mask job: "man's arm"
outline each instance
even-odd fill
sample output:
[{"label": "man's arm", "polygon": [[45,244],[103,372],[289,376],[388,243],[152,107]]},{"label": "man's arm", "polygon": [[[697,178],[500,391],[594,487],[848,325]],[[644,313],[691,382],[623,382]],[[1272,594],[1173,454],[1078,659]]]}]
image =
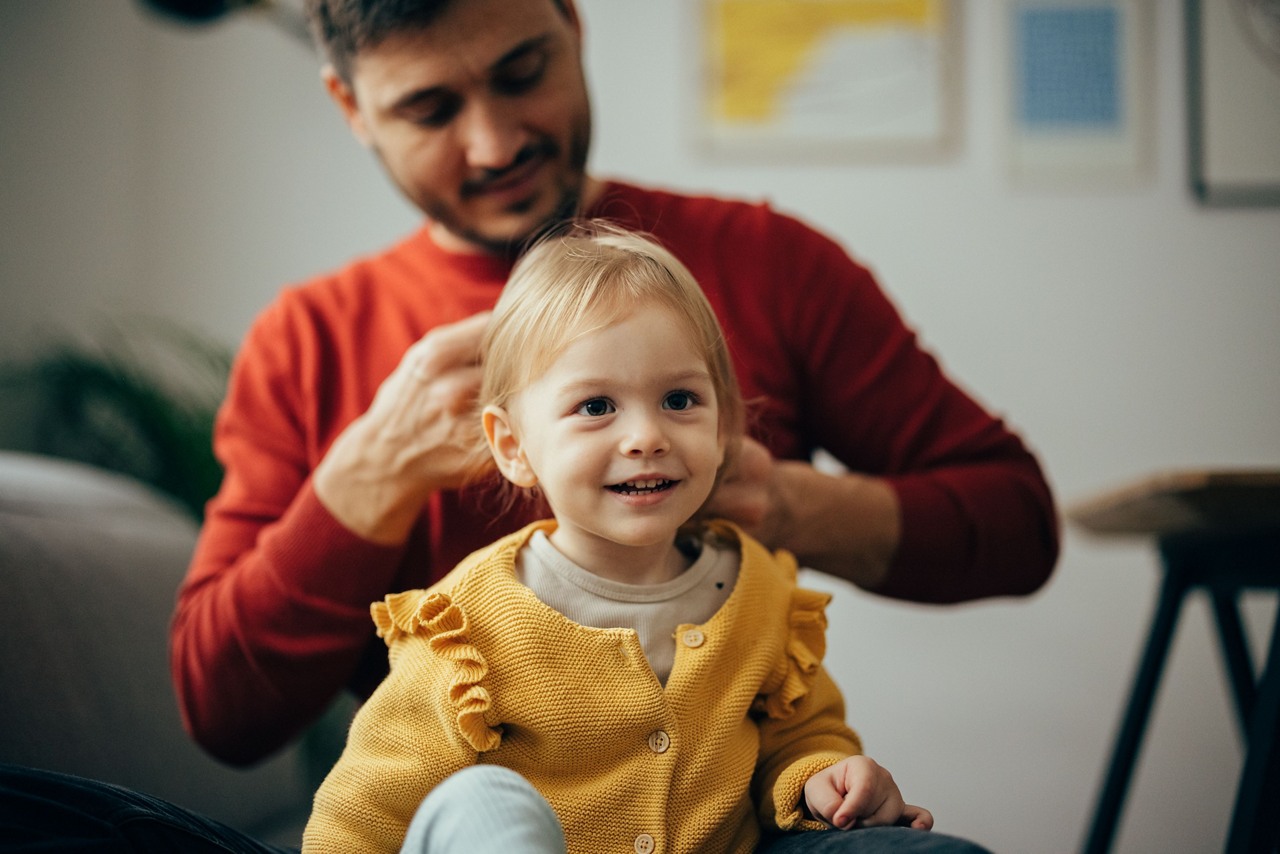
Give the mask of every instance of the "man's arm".
[{"label": "man's arm", "polygon": [[480,384],[479,347],[490,313],[482,312],[459,322],[436,328],[408,350],[398,366],[381,386],[368,410],[339,435],[315,471],[314,485],[318,499],[348,530],[371,542],[393,545],[403,544],[429,496],[437,490],[461,486],[470,454],[479,446],[480,428],[472,407]]},{"label": "man's arm", "polygon": [[1058,554],[1058,528],[1052,496],[1038,463],[1019,438],[957,386],[919,344],[867,270],[851,260],[841,247],[793,219],[774,214],[738,263],[768,269],[771,281],[785,284],[762,294],[779,339],[789,343],[806,444],[828,450],[851,471],[840,476],[821,473],[804,461],[772,459],[761,444],[747,442],[735,473],[723,483],[709,510],[740,522],[770,547],[792,550],[802,562],[884,595],[923,602],[946,602],[1033,592],[1049,577]]},{"label": "man's arm", "polygon": [[[1027,483],[1023,496],[1014,495],[1005,518],[994,522],[1008,527],[1009,545],[1022,548],[1023,561],[1014,553],[1001,562],[981,562],[961,552],[945,554],[948,545],[970,535],[955,530],[942,535],[942,526],[978,527],[983,520],[968,520],[960,507],[945,506],[931,516],[927,507],[921,512],[913,551],[933,557],[901,562],[901,570],[893,572],[903,537],[901,508],[894,480],[860,474],[827,474],[804,462],[774,459],[763,445],[747,437],[733,475],[725,479],[708,509],[710,514],[734,520],[771,548],[784,548],[796,554],[800,564],[845,579],[869,591],[913,601],[956,602],[988,596],[1026,594],[1041,586],[1051,571],[1057,555],[1056,529],[1052,529],[1053,505],[1046,486],[1039,496],[1036,481],[1043,481],[1034,460],[1024,466],[999,464],[920,475],[909,488],[945,491],[947,481],[955,482],[960,492],[988,483],[993,494]],[[992,517],[998,516],[1000,501],[991,500]],[[931,537],[927,526],[939,524],[939,535]]]},{"label": "man's arm", "polygon": [[751,438],[744,438],[733,472],[722,482],[707,510],[709,514],[734,520],[771,548],[784,548],[796,555],[802,565],[844,578],[870,591],[883,584],[901,537],[901,517],[896,494],[884,479],[854,474],[834,476],[820,472],[807,462],[775,460],[764,446]]},{"label": "man's arm", "polygon": [[[419,457],[450,461],[449,477],[457,477],[456,451],[421,442],[423,436],[460,435],[460,430],[430,423],[430,415],[452,422],[469,381],[469,356],[434,361],[430,375],[419,360],[440,347],[419,343],[385,382],[373,407],[340,435],[313,475],[315,402],[304,399],[306,364],[329,365],[312,350],[316,345],[279,304],[259,318],[240,352],[215,434],[215,450],[226,471],[221,491],[208,507],[199,543],[180,594],[171,630],[171,666],[184,722],[191,735],[210,753],[232,764],[253,763],[281,747],[316,717],[352,679],[373,636],[367,606],[389,592],[410,528],[434,487],[431,466],[402,453],[392,461],[408,467],[392,475],[376,470],[378,445],[364,434],[415,433]],[[450,352],[459,352],[451,338],[478,339],[481,318],[433,331],[428,339],[445,339]],[[416,421],[387,426],[386,410],[420,416]],[[342,448],[365,451],[353,463]],[[342,465],[325,466],[335,456]]]}]

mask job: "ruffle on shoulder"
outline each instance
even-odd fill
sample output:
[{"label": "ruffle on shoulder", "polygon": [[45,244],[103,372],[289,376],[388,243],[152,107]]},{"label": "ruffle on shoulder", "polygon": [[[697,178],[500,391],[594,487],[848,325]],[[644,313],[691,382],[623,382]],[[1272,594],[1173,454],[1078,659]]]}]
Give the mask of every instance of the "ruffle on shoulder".
[{"label": "ruffle on shoulder", "polygon": [[785,719],[794,713],[796,703],[809,693],[825,653],[825,633],[827,626],[825,608],[831,599],[831,595],[794,587],[791,598],[789,617],[789,632],[779,687],[756,699],[755,709],[775,719]]},{"label": "ruffle on shoulder", "polygon": [[454,663],[456,669],[449,688],[449,700],[457,712],[458,725],[464,737],[472,747],[481,752],[495,749],[500,744],[501,730],[487,725],[484,717],[491,705],[491,697],[487,689],[480,684],[488,672],[487,662],[478,648],[469,642],[469,623],[463,610],[445,593],[414,590],[387,595],[383,601],[371,604],[371,614],[379,635],[389,646],[397,640],[408,635],[425,636],[432,653]]}]

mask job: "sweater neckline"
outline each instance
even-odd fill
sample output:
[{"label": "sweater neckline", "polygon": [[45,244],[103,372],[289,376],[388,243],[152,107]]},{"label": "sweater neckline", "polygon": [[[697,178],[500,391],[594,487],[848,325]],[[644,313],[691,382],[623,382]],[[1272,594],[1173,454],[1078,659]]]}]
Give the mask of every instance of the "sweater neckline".
[{"label": "sweater neckline", "polygon": [[632,604],[666,602],[680,597],[702,582],[718,563],[719,557],[727,548],[708,530],[701,538],[701,553],[689,567],[673,579],[655,584],[633,584],[600,577],[583,568],[561,553],[550,541],[545,531],[537,530],[524,545],[553,572],[567,582],[591,595],[616,602]]},{"label": "sweater neckline", "polygon": [[[409,238],[408,243],[418,252],[425,256],[434,267],[447,269],[457,273],[461,280],[485,289],[504,286],[513,266],[513,261],[507,258],[480,253],[473,254],[453,252],[442,247],[431,238],[429,223],[425,223]],[[589,218],[600,215],[611,203],[622,202],[627,203],[629,186],[613,180],[604,180],[602,190],[596,202],[583,215]]]},{"label": "sweater neckline", "polygon": [[[480,596],[515,597],[546,618],[581,632],[624,636],[639,639],[634,630],[623,628],[599,628],[580,624],[540,600],[534,592],[520,582],[516,573],[515,560],[520,551],[538,531],[548,535],[558,526],[554,518],[535,521],[504,539],[496,553],[498,560],[483,561],[460,579],[455,589],[460,596],[468,588],[474,588]],[[739,554],[738,576],[733,590],[715,613],[696,628],[714,632],[733,621],[744,599],[758,594],[755,589],[768,584],[767,576],[748,553],[760,547],[750,547],[741,530],[733,523],[723,520],[710,520],[704,523],[709,535],[714,535],[727,546],[736,543]],[[680,630],[695,627],[691,625],[681,625]]]}]

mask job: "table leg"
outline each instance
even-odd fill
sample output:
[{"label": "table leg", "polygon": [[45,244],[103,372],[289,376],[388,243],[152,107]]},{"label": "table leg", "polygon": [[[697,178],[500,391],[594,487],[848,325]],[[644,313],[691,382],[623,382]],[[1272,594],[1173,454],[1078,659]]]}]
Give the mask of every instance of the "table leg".
[{"label": "table leg", "polygon": [[1151,707],[1187,586],[1181,562],[1165,554],[1165,577],[1148,638],[1097,806],[1085,847],[1085,854],[1106,854],[1111,844]]},{"label": "table leg", "polygon": [[1248,736],[1248,749],[1227,844],[1227,854],[1272,854],[1280,841],[1280,614],[1272,633],[1265,671],[1258,692]]},{"label": "table leg", "polygon": [[1247,746],[1252,714],[1256,699],[1255,677],[1247,643],[1244,634],[1237,601],[1238,589],[1214,587],[1209,590],[1221,641],[1224,660],[1234,691],[1241,733]]}]

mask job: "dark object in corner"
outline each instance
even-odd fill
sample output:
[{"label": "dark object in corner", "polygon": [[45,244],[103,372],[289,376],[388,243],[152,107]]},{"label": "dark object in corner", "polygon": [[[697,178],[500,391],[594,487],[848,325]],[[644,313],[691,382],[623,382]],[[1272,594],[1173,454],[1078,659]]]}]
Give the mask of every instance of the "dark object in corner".
[{"label": "dark object in corner", "polygon": [[189,23],[198,23],[209,22],[221,17],[236,7],[253,5],[253,2],[235,2],[235,0],[145,0],[146,4],[156,10]]},{"label": "dark object in corner", "polygon": [[243,10],[256,12],[293,38],[312,48],[310,29],[301,10],[280,0],[137,0],[141,5],[168,18],[185,24],[198,25],[209,24],[230,14]]}]

